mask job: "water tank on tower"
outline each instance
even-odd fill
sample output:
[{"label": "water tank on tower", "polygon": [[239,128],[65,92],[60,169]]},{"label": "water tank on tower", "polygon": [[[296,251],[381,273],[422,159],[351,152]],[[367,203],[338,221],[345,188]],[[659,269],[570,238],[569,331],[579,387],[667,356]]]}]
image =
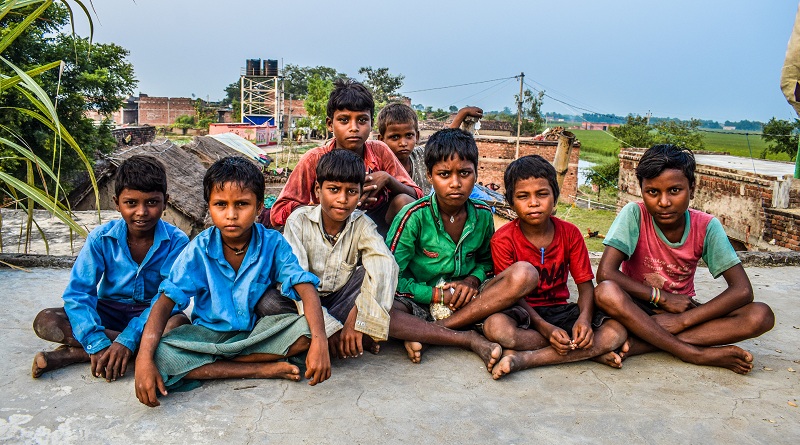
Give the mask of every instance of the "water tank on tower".
[{"label": "water tank on tower", "polygon": [[[248,59],[246,62],[246,74],[244,75],[251,76],[262,76],[261,67],[261,59]],[[265,63],[266,65],[266,60]]]},{"label": "water tank on tower", "polygon": [[264,72],[267,77],[278,77],[278,60],[268,59],[263,61]]}]

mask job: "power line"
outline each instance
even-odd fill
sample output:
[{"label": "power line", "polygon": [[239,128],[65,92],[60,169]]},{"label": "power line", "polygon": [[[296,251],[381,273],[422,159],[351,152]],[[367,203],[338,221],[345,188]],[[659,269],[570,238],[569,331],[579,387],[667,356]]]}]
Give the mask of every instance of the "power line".
[{"label": "power line", "polygon": [[455,85],[438,87],[417,90],[407,91],[402,91],[397,94],[408,94],[412,93],[429,91],[445,89],[466,86],[479,84],[499,81],[504,80],[513,79],[517,76],[513,76],[511,77],[503,78],[474,82]]}]

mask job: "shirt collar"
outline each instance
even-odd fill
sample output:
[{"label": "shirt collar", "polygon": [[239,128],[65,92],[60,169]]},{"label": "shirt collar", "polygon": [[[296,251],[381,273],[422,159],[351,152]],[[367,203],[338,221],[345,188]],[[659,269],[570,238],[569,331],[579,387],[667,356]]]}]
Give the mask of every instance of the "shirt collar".
[{"label": "shirt collar", "polygon": [[[209,234],[209,241],[206,250],[206,255],[219,261],[224,259],[223,245],[220,231],[215,225]],[[260,252],[261,244],[262,241],[258,231],[258,227],[259,223],[254,223],[251,232],[251,237],[248,248],[242,263],[242,268],[251,262],[251,259],[255,259],[257,254],[252,252]]]},{"label": "shirt collar", "polygon": [[[113,225],[113,227],[106,233],[103,236],[111,237],[115,239],[121,244],[127,244],[128,226],[124,219],[120,219],[118,223]],[[159,219],[156,224],[155,228],[153,246],[158,246],[164,241],[169,239],[166,228],[165,222],[161,219]]]},{"label": "shirt collar", "polygon": [[[321,205],[315,205],[307,214],[308,219],[312,222],[319,225],[320,229],[323,230],[322,225],[321,209]],[[346,222],[342,232],[345,232],[354,221],[359,217],[365,213],[360,210],[356,209],[351,213]]]}]

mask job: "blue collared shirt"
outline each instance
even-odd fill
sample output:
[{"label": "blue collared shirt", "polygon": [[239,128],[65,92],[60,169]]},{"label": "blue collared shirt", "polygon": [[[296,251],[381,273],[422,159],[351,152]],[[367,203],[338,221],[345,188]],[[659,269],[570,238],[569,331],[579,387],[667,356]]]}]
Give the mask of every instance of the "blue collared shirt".
[{"label": "blue collared shirt", "polygon": [[[111,345],[111,341],[106,335],[96,308],[98,299],[128,304],[148,304],[157,294],[158,286],[168,275],[171,267],[177,256],[189,242],[188,237],[178,228],[160,219],[156,226],[153,243],[141,264],[133,260],[127,242],[127,225],[123,219],[111,221],[96,228],[90,233],[73,266],[70,281],[63,295],[64,307],[70,321],[75,339],[82,345],[88,354],[95,354]],[[139,343],[146,318],[141,316],[132,320],[115,341],[134,351]]]},{"label": "blue collared shirt", "polygon": [[317,277],[301,268],[290,246],[279,232],[265,228],[262,224],[254,224],[251,239],[238,273],[234,271],[224,256],[220,232],[215,226],[205,230],[195,237],[177,259],[168,277],[159,288],[159,298],[162,293],[175,302],[179,310],[185,310],[193,297],[192,323],[220,332],[250,331],[254,328],[256,320],[254,309],[257,302],[268,288],[276,283],[281,283],[282,294],[295,300],[300,298],[292,287],[301,283],[309,283],[316,287],[320,284]]}]

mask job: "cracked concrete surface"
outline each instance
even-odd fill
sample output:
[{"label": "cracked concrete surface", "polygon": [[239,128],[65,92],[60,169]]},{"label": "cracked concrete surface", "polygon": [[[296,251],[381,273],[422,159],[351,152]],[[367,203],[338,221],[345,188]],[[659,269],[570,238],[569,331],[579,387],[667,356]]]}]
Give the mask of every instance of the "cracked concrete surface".
[{"label": "cracked concrete surface", "polygon": [[[35,268],[28,272],[0,269],[0,282],[5,302],[0,309],[0,391],[0,443],[286,443],[541,443],[546,444],[595,443],[787,443],[800,436],[800,409],[788,403],[800,404],[800,367],[800,307],[796,291],[800,267],[747,267],[758,300],[770,303],[777,315],[776,327],[764,336],[740,344],[755,355],[755,370],[745,377],[722,369],[689,365],[663,353],[630,358],[619,371],[591,361],[524,371],[493,382],[477,355],[450,348],[432,347],[425,351],[421,365],[410,364],[401,343],[384,344],[378,357],[366,353],[361,359],[334,362],[332,379],[314,388],[302,383],[266,380],[239,380],[211,382],[193,391],[162,397],[162,407],[152,409],[140,404],[134,396],[133,371],[114,384],[89,376],[89,365],[76,365],[31,379],[30,368],[34,353],[54,347],[35,336],[30,325],[38,310],[58,305],[70,270]],[[705,301],[724,284],[698,270],[698,297]]]}]

